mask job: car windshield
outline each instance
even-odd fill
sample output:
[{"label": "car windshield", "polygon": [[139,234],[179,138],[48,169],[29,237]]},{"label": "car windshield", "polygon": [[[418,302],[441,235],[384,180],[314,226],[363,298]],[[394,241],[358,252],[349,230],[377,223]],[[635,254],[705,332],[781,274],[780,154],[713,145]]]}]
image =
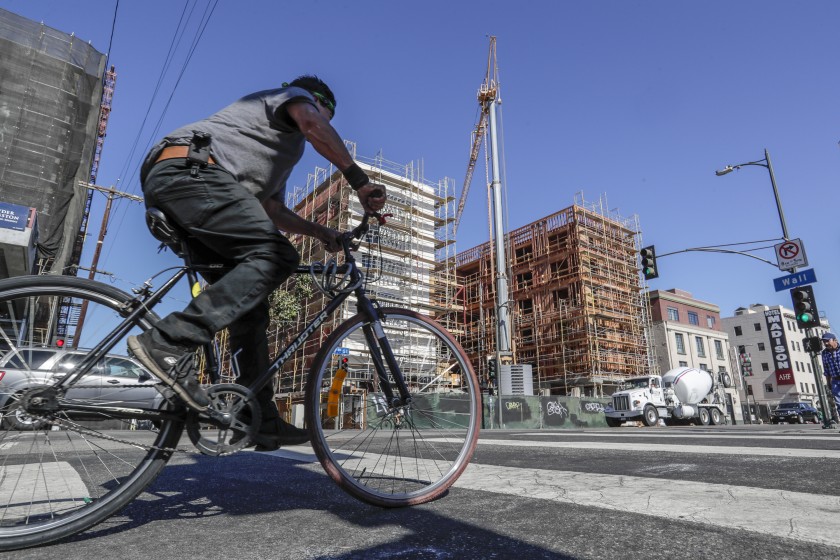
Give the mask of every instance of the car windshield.
[{"label": "car windshield", "polygon": [[777,410],[794,409],[796,409],[800,408],[798,403],[782,403],[778,406]]},{"label": "car windshield", "polygon": [[640,378],[638,379],[629,379],[625,381],[622,385],[623,390],[639,388],[648,388],[650,384],[649,378]]}]

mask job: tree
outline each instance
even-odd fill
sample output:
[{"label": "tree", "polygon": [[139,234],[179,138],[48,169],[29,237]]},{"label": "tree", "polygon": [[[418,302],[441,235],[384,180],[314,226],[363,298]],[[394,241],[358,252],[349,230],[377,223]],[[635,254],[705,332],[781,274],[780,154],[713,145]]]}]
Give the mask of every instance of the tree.
[{"label": "tree", "polygon": [[282,286],[271,293],[268,299],[269,305],[269,313],[271,321],[278,325],[295,322],[301,313],[304,301],[312,297],[314,293],[311,277],[303,275],[295,275]]}]

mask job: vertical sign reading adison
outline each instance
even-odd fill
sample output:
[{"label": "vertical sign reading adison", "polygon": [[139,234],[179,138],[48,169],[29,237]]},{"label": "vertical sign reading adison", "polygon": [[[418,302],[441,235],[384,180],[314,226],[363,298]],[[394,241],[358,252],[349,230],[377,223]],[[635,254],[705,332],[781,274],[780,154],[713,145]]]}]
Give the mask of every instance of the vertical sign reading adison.
[{"label": "vertical sign reading adison", "polygon": [[788,385],[795,384],[784,328],[781,310],[777,309],[769,309],[765,311],[765,317],[770,339],[771,351],[773,355],[777,385]]}]

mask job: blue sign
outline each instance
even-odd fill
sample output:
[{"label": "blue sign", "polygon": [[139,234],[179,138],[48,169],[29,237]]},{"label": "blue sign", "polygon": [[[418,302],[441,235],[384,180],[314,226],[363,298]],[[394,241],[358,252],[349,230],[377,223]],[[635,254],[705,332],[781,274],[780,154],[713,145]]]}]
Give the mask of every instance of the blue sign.
[{"label": "blue sign", "polygon": [[799,272],[782,277],[774,279],[775,290],[778,292],[794,288],[800,286],[811,284],[817,281],[815,274],[814,269],[807,269]]},{"label": "blue sign", "polygon": [[335,349],[334,354],[343,355],[349,355],[349,348],[340,347]]},{"label": "blue sign", "polygon": [[25,231],[30,210],[29,207],[8,203],[0,202],[0,228],[10,229],[20,231]]}]

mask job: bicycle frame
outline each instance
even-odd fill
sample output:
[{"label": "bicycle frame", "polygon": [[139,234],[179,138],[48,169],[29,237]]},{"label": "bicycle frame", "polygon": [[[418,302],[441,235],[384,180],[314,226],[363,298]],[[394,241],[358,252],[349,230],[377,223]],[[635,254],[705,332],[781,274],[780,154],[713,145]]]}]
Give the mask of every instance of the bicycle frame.
[{"label": "bicycle frame", "polygon": [[[400,368],[380,321],[376,306],[367,296],[363,283],[363,274],[357,267],[355,258],[351,252],[352,246],[351,241],[356,234],[366,230],[367,224],[366,218],[352,233],[341,236],[346,264],[333,268],[335,272],[349,275],[349,286],[356,286],[351,290],[340,290],[324,308],[285,348],[274,360],[265,372],[249,385],[248,389],[254,393],[265,387],[300,346],[353,294],[357,297],[357,310],[365,319],[363,331],[382,391],[389,405],[396,408],[411,403],[411,398]],[[185,264],[157,290],[153,291],[148,281],[137,292],[137,296],[124,307],[125,318],[93,348],[87,354],[71,374],[57,382],[53,387],[60,390],[68,388],[78,381],[124,337],[186,275],[191,286],[197,281],[197,274],[206,271],[220,271],[219,265],[196,265],[189,261],[189,252],[184,251]],[[73,404],[64,410],[97,412],[107,409],[115,415],[124,415],[128,418],[160,418],[168,415],[164,412]],[[293,274],[322,274],[331,267],[322,265],[298,266]],[[386,366],[390,369],[399,396],[393,393]],[[181,243],[186,249],[186,241]]]}]

